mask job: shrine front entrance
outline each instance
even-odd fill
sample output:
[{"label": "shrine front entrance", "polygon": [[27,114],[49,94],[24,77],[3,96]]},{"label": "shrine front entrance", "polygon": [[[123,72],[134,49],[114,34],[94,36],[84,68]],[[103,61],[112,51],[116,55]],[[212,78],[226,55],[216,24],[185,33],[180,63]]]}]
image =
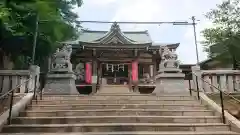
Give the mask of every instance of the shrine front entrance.
[{"label": "shrine front entrance", "polygon": [[100,76],[101,80],[100,80],[102,85],[125,85],[129,84],[130,77],[129,74],[129,63],[101,63],[101,72]]}]

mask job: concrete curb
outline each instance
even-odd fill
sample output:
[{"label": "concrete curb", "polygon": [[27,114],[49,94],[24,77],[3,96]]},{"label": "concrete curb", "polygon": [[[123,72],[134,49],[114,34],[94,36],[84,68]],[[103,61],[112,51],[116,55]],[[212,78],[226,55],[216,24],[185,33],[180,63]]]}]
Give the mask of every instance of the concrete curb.
[{"label": "concrete curb", "polygon": [[[23,97],[20,101],[15,104],[12,109],[12,117],[15,117],[19,115],[20,111],[23,111],[26,107],[29,103],[30,104],[34,94],[32,93],[28,93],[27,95]],[[8,117],[9,113],[9,110],[5,111],[0,117],[0,131],[1,131],[3,127],[7,122]]]},{"label": "concrete curb", "polygon": [[[215,111],[220,115],[222,114],[222,110],[220,106],[211,99],[206,95],[204,93],[200,92],[200,97],[202,101],[202,102],[204,105],[208,105],[209,107]],[[240,133],[240,121],[233,116],[229,113],[227,112],[229,111],[225,111],[225,116],[227,124],[230,124],[231,128],[232,131]]]}]

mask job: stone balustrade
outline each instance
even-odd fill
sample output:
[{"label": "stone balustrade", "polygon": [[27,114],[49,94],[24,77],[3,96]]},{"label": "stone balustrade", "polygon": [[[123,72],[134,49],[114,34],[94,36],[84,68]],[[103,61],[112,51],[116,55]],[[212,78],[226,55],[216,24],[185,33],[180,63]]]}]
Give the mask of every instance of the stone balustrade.
[{"label": "stone balustrade", "polygon": [[196,74],[199,78],[200,77],[203,79],[198,78],[199,87],[202,91],[203,90],[208,93],[214,93],[219,91],[214,87],[220,88],[220,89],[229,93],[240,92],[240,70],[200,70],[200,68],[195,66],[195,67],[192,68],[192,70],[195,75],[194,74],[193,77],[193,85],[196,90]]},{"label": "stone balustrade", "polygon": [[[33,92],[35,84],[35,80],[38,88],[39,84],[39,75],[40,71],[39,67],[35,66],[33,66],[28,70],[0,70],[0,93],[5,93],[10,90],[17,87],[18,90],[15,90],[16,93],[24,93]],[[17,86],[22,85],[19,87]]]}]

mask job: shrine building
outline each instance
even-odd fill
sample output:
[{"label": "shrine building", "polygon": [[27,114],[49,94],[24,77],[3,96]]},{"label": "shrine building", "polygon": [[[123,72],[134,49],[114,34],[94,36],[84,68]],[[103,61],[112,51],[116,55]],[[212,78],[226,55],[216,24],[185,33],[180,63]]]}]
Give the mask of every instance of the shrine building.
[{"label": "shrine building", "polygon": [[163,48],[166,47],[172,52],[175,52],[180,43],[163,44],[159,43],[155,43],[152,41],[148,31],[122,31],[117,23],[113,23],[109,31],[105,31],[83,30],[82,31],[79,37],[76,41],[72,41],[64,42],[63,45],[68,44],[72,46],[72,50],[71,61],[73,65],[73,70],[77,78],[76,81],[76,86],[82,88],[86,86],[91,87],[93,93],[100,91],[102,87],[107,86],[128,86],[129,90],[133,90],[148,86],[149,87],[154,87],[155,81],[155,77],[160,69],[160,65],[162,57]]}]

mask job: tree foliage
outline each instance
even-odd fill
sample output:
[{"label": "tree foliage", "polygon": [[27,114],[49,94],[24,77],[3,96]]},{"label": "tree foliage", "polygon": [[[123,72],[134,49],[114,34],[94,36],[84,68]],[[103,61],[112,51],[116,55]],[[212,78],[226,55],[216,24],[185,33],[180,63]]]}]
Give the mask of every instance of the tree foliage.
[{"label": "tree foliage", "polygon": [[219,5],[217,5],[217,8],[212,10],[206,14],[206,17],[212,21],[214,27],[205,29],[202,33],[205,38],[204,44],[208,53],[210,58],[213,58],[219,61],[223,64],[233,64],[233,68],[238,68],[240,64],[240,53],[238,52],[240,48],[240,1],[238,0],[228,0],[223,2]]},{"label": "tree foliage", "polygon": [[0,0],[0,48],[8,55],[12,57],[12,60],[18,60],[18,57],[30,58],[32,54],[33,40],[35,32],[37,16],[39,20],[39,25],[37,42],[36,53],[36,63],[41,64],[46,58],[57,46],[57,42],[59,42],[70,39],[75,38],[78,31],[77,22],[78,15],[72,11],[72,9],[82,4],[82,0]]}]

